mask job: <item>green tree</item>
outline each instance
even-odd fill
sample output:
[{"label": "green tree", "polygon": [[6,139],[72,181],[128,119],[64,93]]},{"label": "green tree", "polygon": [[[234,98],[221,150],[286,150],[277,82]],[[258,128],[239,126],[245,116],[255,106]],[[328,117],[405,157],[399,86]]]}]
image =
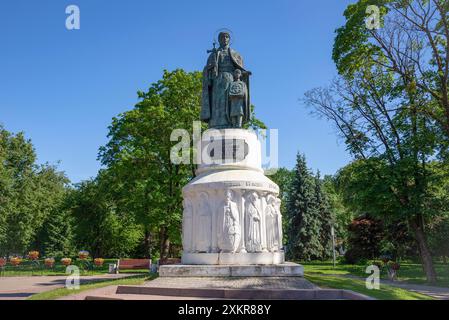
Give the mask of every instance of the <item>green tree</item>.
[{"label": "green tree", "polygon": [[[418,256],[418,251],[416,245],[416,241],[414,240],[413,233],[410,228],[407,222],[399,220],[395,221],[390,221],[390,219],[384,219],[384,228],[385,230],[381,245],[381,253],[384,255],[389,256],[396,261],[400,261],[407,257],[414,257]],[[430,236],[431,233],[428,232]]]},{"label": "green tree", "polygon": [[67,195],[70,190],[68,186],[69,181],[65,174],[57,171],[55,166],[44,165],[40,167],[39,171],[35,174],[35,182],[37,190],[39,190],[37,202],[39,203],[40,211],[45,212],[45,216],[42,223],[35,236],[32,245],[33,249],[37,249],[43,254],[50,256],[55,256],[70,255],[73,251],[73,244],[72,222],[69,211],[66,206]]},{"label": "green tree", "polygon": [[[109,130],[109,141],[105,147],[101,147],[99,157],[103,165],[107,166],[114,196],[119,207],[134,214],[138,222],[145,226],[147,237],[159,239],[159,251],[162,258],[168,257],[171,240],[180,245],[180,231],[182,212],[182,204],[181,189],[194,175],[195,165],[173,164],[170,158],[170,151],[174,143],[170,138],[173,130],[178,129],[184,129],[188,132],[193,132],[193,121],[199,119],[200,102],[202,81],[200,72],[188,73],[182,70],[176,70],[172,72],[165,71],[162,80],[152,84],[148,92],[138,92],[141,101],[134,108],[114,118]],[[151,254],[149,247],[146,253]]]},{"label": "green tree", "polygon": [[315,201],[315,192],[314,179],[307,167],[305,156],[298,153],[297,158],[296,165],[294,169],[294,176],[289,190],[287,206],[288,230],[287,228],[288,237],[287,252],[290,258],[294,259],[309,260],[320,258],[323,248],[320,242],[320,229],[319,212],[317,209]]},{"label": "green tree", "polygon": [[26,140],[23,133],[12,134],[0,126],[1,164],[3,173],[2,190],[2,200],[3,204],[0,208],[4,223],[4,228],[3,242],[0,247],[7,254],[14,253],[23,254],[33,237],[34,233],[34,225],[41,223],[35,220],[36,212],[33,207],[38,206],[33,195],[33,166],[36,159],[35,153],[32,145],[30,141]]},{"label": "green tree", "polygon": [[[394,139],[399,143],[404,138],[409,142],[401,144],[414,153],[413,160],[408,157],[401,159],[401,168],[396,167],[395,173],[407,173],[408,178],[403,178],[400,187],[391,185],[392,190],[410,213],[408,221],[414,233],[428,281],[434,282],[436,278],[428,246],[425,231],[424,216],[420,209],[426,200],[423,192],[428,186],[428,177],[424,159],[435,152],[446,159],[449,134],[449,96],[448,92],[449,78],[449,26],[447,1],[441,0],[360,0],[356,3],[349,5],[344,14],[346,18],[346,24],[338,29],[334,45],[333,58],[340,74],[348,81],[359,78],[358,74],[377,69],[377,73],[388,77],[391,86],[395,92],[386,99],[384,94],[371,96],[381,104],[386,100],[396,100],[406,97],[409,108],[395,106],[383,110],[382,114],[389,116],[400,111],[412,123],[409,132],[404,136],[404,128],[398,127],[397,116],[389,124],[391,133],[395,135]],[[366,28],[365,20],[367,5],[377,5],[381,12],[382,27],[378,29]],[[420,132],[423,126],[430,126],[434,124],[439,128],[433,136],[434,141],[426,140],[432,150],[422,152],[415,142],[425,140]],[[414,191],[406,187],[411,179]],[[413,168],[414,175],[403,167]],[[418,159],[424,165],[419,166]]]},{"label": "green tree", "polygon": [[[106,169],[112,196],[120,211],[132,213],[138,222],[144,226],[145,232],[146,255],[166,258],[169,254],[171,245],[178,247],[181,245],[181,233],[182,201],[181,190],[195,175],[196,166],[191,160],[190,164],[173,163],[170,156],[172,147],[177,143],[171,140],[171,135],[174,129],[181,129],[188,133],[193,133],[193,122],[199,120],[202,86],[202,74],[198,72],[186,72],[179,69],[171,72],[165,70],[162,79],[152,84],[147,92],[137,92],[141,101],[131,110],[123,113],[113,119],[112,124],[109,128],[109,142],[99,150],[99,158]],[[249,126],[254,127],[261,126],[261,122],[254,117]],[[156,239],[160,242],[156,252],[152,252],[152,244]],[[189,152],[189,159],[193,160],[192,152]],[[189,145],[193,148],[193,142],[189,140]]]},{"label": "green tree", "polygon": [[40,243],[40,245],[35,244],[37,249],[38,247],[42,254],[48,257],[56,257],[71,256],[75,250],[74,246],[73,223],[72,218],[69,211],[61,207],[54,210],[43,224],[41,231],[36,238],[36,243]]},{"label": "green tree", "polygon": [[428,121],[418,110],[425,107],[426,101],[422,99],[420,90],[408,90],[408,84],[394,78],[391,74],[375,66],[367,65],[363,69],[352,74],[352,78],[337,78],[329,88],[314,89],[306,93],[306,104],[313,106],[317,115],[333,122],[356,161],[352,170],[346,170],[346,184],[340,184],[357,195],[347,194],[346,200],[358,206],[354,211],[359,212],[371,212],[371,216],[386,215],[395,220],[399,216],[407,222],[414,233],[422,262],[429,282],[436,282],[436,275],[428,245],[424,225],[424,217],[428,214],[434,214],[433,210],[426,210],[425,204],[430,197],[429,182],[432,178],[432,172],[428,170],[428,164],[433,156],[437,147],[438,130],[433,123]]},{"label": "green tree", "polygon": [[11,173],[11,169],[7,162],[7,155],[9,147],[8,141],[9,137],[9,133],[0,126],[0,256],[6,253],[6,246],[7,238],[6,234],[7,228],[7,218],[11,211],[11,195],[13,188],[13,179]]},{"label": "green tree", "polygon": [[381,242],[384,236],[383,223],[379,220],[370,218],[363,215],[362,216],[355,218],[348,227],[349,234],[348,245],[349,247],[345,254],[346,263],[354,264],[358,263],[362,259],[376,259],[380,254],[381,246]]},{"label": "green tree", "polygon": [[31,247],[35,242],[35,238],[44,223],[55,209],[59,207],[63,199],[68,180],[63,173],[57,171],[57,167],[48,165],[37,165],[35,152],[31,141],[26,139],[23,133],[13,134],[0,127],[0,227],[0,254],[25,254],[28,249],[36,249]]},{"label": "green tree", "polygon": [[447,259],[449,256],[449,216],[441,216],[436,219],[430,223],[429,228],[431,230],[429,240],[431,248],[434,254],[443,258],[444,263],[447,263]]},{"label": "green tree", "polygon": [[[283,230],[288,230],[288,218],[287,207],[289,190],[294,175],[294,171],[286,168],[278,168],[275,173],[268,177],[279,186],[279,197],[281,201],[281,210],[282,218]],[[283,244],[288,243],[288,233],[283,231]]]},{"label": "green tree", "polygon": [[330,207],[334,218],[334,225],[336,240],[336,247],[341,248],[343,252],[347,246],[348,240],[348,228],[350,224],[354,218],[354,213],[345,205],[343,197],[341,193],[338,188],[337,181],[335,176],[326,175],[323,180],[323,188],[329,202]]},{"label": "green tree", "polygon": [[[445,145],[449,136],[449,100],[448,96],[449,76],[449,7],[446,0],[360,0],[348,6],[344,13],[346,24],[337,30],[333,52],[333,58],[341,75],[350,78],[356,73],[368,66],[380,68],[398,81],[402,82],[405,89],[418,91],[421,99],[425,101],[425,107],[416,110],[429,119],[436,122],[446,136]],[[381,14],[381,28],[367,28],[365,21],[367,17],[366,8],[370,5],[377,5]]]},{"label": "green tree", "polygon": [[85,181],[77,185],[77,188],[71,193],[69,202],[75,226],[74,230],[76,243],[79,249],[88,250],[95,257],[126,257],[136,249],[142,236],[142,231],[140,226],[134,222],[133,217],[117,210],[116,206],[110,197],[107,191],[108,186],[103,184],[101,178],[101,173],[95,180]]},{"label": "green tree", "polygon": [[324,190],[323,186],[323,182],[320,177],[320,172],[318,171],[315,177],[314,187],[315,187],[314,197],[315,195],[314,204],[318,213],[318,217],[320,224],[320,228],[319,239],[322,249],[320,256],[320,258],[324,260],[332,257],[332,237],[331,230],[335,223],[335,219],[329,202],[328,197]]}]

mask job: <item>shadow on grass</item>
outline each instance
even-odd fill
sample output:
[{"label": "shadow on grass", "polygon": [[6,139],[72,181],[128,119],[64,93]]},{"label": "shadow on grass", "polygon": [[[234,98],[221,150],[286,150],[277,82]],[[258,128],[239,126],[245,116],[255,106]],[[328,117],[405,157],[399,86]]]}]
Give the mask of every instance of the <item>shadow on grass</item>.
[{"label": "shadow on grass", "polygon": [[[362,264],[354,265],[341,263],[337,263],[334,269],[332,262],[324,261],[315,261],[309,262],[298,262],[304,266],[305,272],[312,274],[317,274],[330,275],[334,274],[339,275],[352,275],[362,277],[366,277],[365,269],[369,264]],[[421,264],[406,262],[402,262],[400,269],[398,272],[398,280],[401,282],[413,284],[428,285],[426,278],[422,268]],[[449,287],[449,265],[439,263],[435,263],[435,267],[438,277],[437,283],[431,285],[442,287]],[[388,279],[386,268],[381,268],[381,279]]]},{"label": "shadow on grass", "polygon": [[386,300],[433,300],[431,297],[399,288],[393,287],[386,285],[381,285],[379,290],[374,289],[372,290],[366,288],[365,282],[360,280],[328,276],[324,277],[316,274],[306,274],[305,278],[315,284],[323,288],[329,288],[351,290],[377,299]]}]

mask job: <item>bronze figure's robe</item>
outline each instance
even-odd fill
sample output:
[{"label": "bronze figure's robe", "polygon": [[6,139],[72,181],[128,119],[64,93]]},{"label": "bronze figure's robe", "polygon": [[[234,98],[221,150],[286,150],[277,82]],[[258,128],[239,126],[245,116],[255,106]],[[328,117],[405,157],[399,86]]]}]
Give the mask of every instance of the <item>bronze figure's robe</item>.
[{"label": "bronze figure's robe", "polygon": [[242,80],[245,82],[248,93],[246,94],[243,113],[243,123],[249,122],[250,116],[249,78],[250,73],[243,68],[243,60],[239,53],[230,48],[224,49],[220,48],[213,51],[208,58],[207,64],[203,71],[203,78],[202,101],[200,120],[208,122],[210,128],[215,128],[220,129],[233,127],[230,119],[229,86],[234,81],[233,76],[235,69],[242,69]]}]

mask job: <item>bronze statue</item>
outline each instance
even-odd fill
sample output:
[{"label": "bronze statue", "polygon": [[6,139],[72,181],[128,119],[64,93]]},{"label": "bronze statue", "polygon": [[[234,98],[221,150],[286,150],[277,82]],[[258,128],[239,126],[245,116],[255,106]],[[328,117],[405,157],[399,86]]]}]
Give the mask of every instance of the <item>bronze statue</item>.
[{"label": "bronze statue", "polygon": [[210,54],[203,72],[203,82],[202,103],[200,119],[203,121],[208,122],[209,128],[223,129],[224,128],[240,128],[250,120],[250,109],[249,78],[252,73],[244,69],[243,64],[243,60],[239,53],[230,48],[230,34],[227,32],[221,32],[218,37],[220,47],[209,50]]}]

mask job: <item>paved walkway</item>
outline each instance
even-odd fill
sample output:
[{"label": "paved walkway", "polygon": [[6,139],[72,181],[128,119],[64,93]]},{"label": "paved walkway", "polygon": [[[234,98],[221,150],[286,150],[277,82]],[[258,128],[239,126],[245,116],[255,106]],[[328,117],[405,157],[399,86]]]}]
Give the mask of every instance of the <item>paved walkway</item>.
[{"label": "paved walkway", "polygon": [[165,296],[157,295],[118,294],[116,292],[118,286],[110,286],[106,287],[84,291],[77,294],[62,297],[57,300],[84,300],[88,297],[95,297],[95,299],[104,300],[201,300],[204,298],[188,297]]},{"label": "paved walkway", "polygon": [[[23,300],[32,295],[38,293],[64,287],[67,276],[28,276],[24,277],[0,277],[0,300]],[[83,276],[79,279],[81,284],[94,281],[123,278],[131,276],[134,274],[104,274],[106,275]]]},{"label": "paved walkway", "polygon": [[[392,281],[384,279],[380,279],[380,287],[382,284],[400,288],[414,292],[415,292],[430,296],[436,299],[443,300],[449,300],[449,288],[443,287],[432,286],[426,285],[412,284],[399,281]],[[321,276],[327,276],[348,278],[361,280],[365,282],[365,278],[357,276],[352,275],[330,274],[318,274]]]}]

